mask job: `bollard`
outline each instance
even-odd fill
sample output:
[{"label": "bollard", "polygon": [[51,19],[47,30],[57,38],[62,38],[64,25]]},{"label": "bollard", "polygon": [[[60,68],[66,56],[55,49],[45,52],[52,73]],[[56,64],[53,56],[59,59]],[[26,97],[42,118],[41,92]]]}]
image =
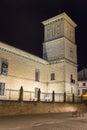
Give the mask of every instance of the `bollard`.
[{"label": "bollard", "polygon": [[54,104],[55,100],[55,92],[53,90],[52,97],[52,101]]},{"label": "bollard", "polygon": [[19,94],[19,101],[23,101],[23,87],[21,86]]},{"label": "bollard", "polygon": [[40,102],[40,96],[41,92],[39,88],[38,93],[38,100],[36,101]]}]

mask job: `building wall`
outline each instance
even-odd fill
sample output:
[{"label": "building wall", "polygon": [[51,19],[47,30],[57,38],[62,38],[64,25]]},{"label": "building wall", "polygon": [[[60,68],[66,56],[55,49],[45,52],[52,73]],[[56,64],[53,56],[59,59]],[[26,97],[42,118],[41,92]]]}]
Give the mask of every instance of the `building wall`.
[{"label": "building wall", "polygon": [[78,72],[78,91],[79,95],[81,95],[85,93],[86,92],[87,94],[87,68],[84,68]]},{"label": "building wall", "polygon": [[[54,91],[57,93],[62,93],[66,92],[71,93],[71,87],[70,76],[71,74],[76,83],[72,84],[73,86],[73,92],[77,92],[77,86],[76,88],[77,82],[77,53],[75,41],[74,32],[76,25],[64,12],[63,14],[59,15],[44,22],[43,22],[45,26],[45,37],[43,45],[43,58],[45,59],[42,59],[29,53],[28,53],[16,48],[3,43],[0,43],[0,69],[2,74],[1,66],[2,67],[1,63],[2,63],[3,58],[8,64],[8,70],[7,75],[1,74],[0,75],[0,81],[1,83],[5,83],[5,90],[6,90],[5,94],[0,97],[2,98],[7,98],[9,97],[9,93],[6,89],[10,89],[19,90],[22,85],[25,92],[26,91],[30,91],[35,92],[37,88],[38,89],[45,93],[51,93]],[[38,72],[38,81],[35,80],[35,73]],[[15,91],[13,95],[14,99],[18,97]],[[52,73],[54,77],[56,78],[52,79],[51,78]],[[66,29],[67,26],[67,31]],[[34,99],[34,94],[33,97]]]},{"label": "building wall", "polygon": [[15,115],[21,115],[30,114],[34,114],[49,113],[64,112],[69,112],[76,111],[79,107],[85,110],[86,110],[86,106],[83,104],[76,104],[72,105],[74,104],[60,103],[47,103],[49,102],[45,103],[41,102],[39,103],[35,102],[37,103],[33,102],[25,102],[9,101],[0,101],[0,116]]},{"label": "building wall", "polygon": [[[20,51],[20,50],[17,49],[16,48],[14,53],[8,50],[1,50],[0,48],[0,59],[2,62],[2,59],[6,59],[6,60],[8,63],[8,71],[7,75],[0,74],[0,82],[6,83],[5,84],[5,89],[10,89],[19,90],[22,85],[24,89],[24,90],[31,91],[35,91],[35,88],[40,88],[42,92],[43,90],[45,93],[46,89],[47,75],[48,71],[47,73],[48,67],[47,62],[41,59],[41,60],[37,57],[36,56],[33,60],[32,57],[34,57],[33,55],[30,59],[29,55],[28,57],[23,56],[25,55],[23,54],[27,55],[25,54],[27,53],[22,54]],[[37,71],[38,69],[40,74],[39,79],[39,81],[35,81],[35,71]],[[16,52],[17,52],[19,51],[20,55],[17,54]],[[5,96],[5,94],[7,99],[8,96],[5,93],[4,98]],[[7,47],[10,48],[10,46]],[[12,49],[14,48],[12,47],[11,47]],[[17,95],[15,94],[14,94],[15,96]]]},{"label": "building wall", "polygon": [[[57,18],[59,19],[54,20],[56,19],[50,20],[52,19],[48,20],[48,21],[44,27],[44,35],[45,33],[44,38],[45,43],[46,42],[51,40],[51,41],[55,39],[57,39],[63,36],[64,34],[64,19],[62,18]],[[42,23],[43,23],[43,22],[42,21]]]},{"label": "building wall", "polygon": [[[0,60],[5,59],[7,60],[8,64],[8,71],[7,75],[4,75],[0,74],[0,82],[6,83],[5,84],[5,89],[8,90],[8,89],[19,90],[22,85],[25,92],[26,91],[30,91],[35,92],[35,88],[40,88],[41,92],[50,93],[51,93],[54,91],[57,93],[62,93],[67,92],[71,93],[70,84],[71,86],[70,79],[70,74],[73,74],[75,80],[76,78],[76,73],[75,68],[72,64],[72,67],[71,64],[67,63],[63,60],[61,59],[57,61],[53,62],[55,61],[49,63],[41,59],[41,60],[37,57],[34,58],[36,59],[31,59],[35,56],[32,56],[32,58],[28,57],[23,57],[25,56],[23,55],[27,53],[22,54],[21,54],[19,49],[16,49],[16,50],[14,53],[10,51],[2,50],[0,48]],[[35,81],[35,71],[38,70],[39,70],[40,74],[39,81]],[[9,97],[9,92],[7,91],[5,91],[5,95],[4,96],[0,96],[1,99],[8,99]],[[14,92],[13,96],[15,100],[16,99],[18,98],[18,93],[16,92]],[[51,80],[51,73],[54,73],[55,75],[55,79],[53,80]],[[16,51],[20,53],[20,55],[17,54],[16,52]],[[10,47],[9,45],[8,47]],[[66,85],[65,83],[66,81]]]},{"label": "building wall", "polygon": [[70,19],[68,22],[65,18],[64,20],[64,36],[68,39],[74,43],[75,43],[75,29],[73,25],[72,23],[72,27],[70,21],[69,23]]},{"label": "building wall", "polygon": [[55,61],[53,60],[59,60],[57,59],[61,58],[65,56],[65,51],[64,42],[64,38],[59,38],[61,39],[56,39],[51,41],[45,42],[43,45],[43,58],[47,59],[45,58],[47,58],[48,61],[53,61],[51,60]]},{"label": "building wall", "polygon": [[[53,64],[53,67],[56,62],[55,69],[57,71],[54,71],[58,78],[54,81],[50,82],[49,85],[49,86],[52,90],[53,87],[60,92],[75,93],[77,93],[77,47],[75,43],[75,28],[77,25],[64,13],[63,13],[59,15],[49,19],[42,22],[44,26],[44,30],[45,34],[43,46],[43,58],[49,61],[49,63]],[[72,84],[70,80],[71,76],[72,76],[72,79],[73,83]],[[54,68],[51,69],[54,70]],[[53,84],[52,82],[55,82]],[[54,84],[55,84],[55,88],[54,85]]]},{"label": "building wall", "polygon": [[[66,92],[69,93],[74,93],[78,94],[78,87],[77,74],[77,68],[75,64],[74,66],[72,62],[72,65],[68,60],[65,64],[65,79],[66,85],[65,83]],[[75,80],[75,83],[71,83],[71,74],[73,78],[73,80]],[[72,89],[73,89],[73,90],[72,91]]]},{"label": "building wall", "polygon": [[85,89],[85,92],[87,92],[87,80],[82,80],[78,82],[78,85],[79,95],[82,95]]},{"label": "building wall", "polygon": [[[64,64],[61,60],[60,62],[55,62],[49,65],[49,74],[48,78],[49,76],[48,81],[48,91],[50,92],[55,91],[57,93],[63,93],[64,91],[64,76],[65,78],[64,73]],[[54,73],[55,75],[55,80],[51,80],[50,77],[51,73]]]},{"label": "building wall", "polygon": [[75,43],[72,43],[72,42],[65,38],[65,57],[69,60],[75,64],[77,64],[77,47]]}]

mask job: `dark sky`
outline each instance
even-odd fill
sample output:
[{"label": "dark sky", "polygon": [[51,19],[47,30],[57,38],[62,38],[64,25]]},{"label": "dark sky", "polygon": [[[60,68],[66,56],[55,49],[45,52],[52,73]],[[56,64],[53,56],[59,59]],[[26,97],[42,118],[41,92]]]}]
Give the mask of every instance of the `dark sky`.
[{"label": "dark sky", "polygon": [[76,22],[78,26],[76,29],[76,41],[78,53],[78,68],[79,70],[83,68],[83,67],[87,67],[87,57],[86,59],[87,53],[86,55],[87,49],[87,25],[87,0],[0,0],[0,41],[4,42],[8,44],[23,50],[38,56],[42,57],[42,53],[43,33],[43,25],[41,24],[41,20],[42,21],[57,15],[60,11],[61,9],[61,12],[65,12]]}]

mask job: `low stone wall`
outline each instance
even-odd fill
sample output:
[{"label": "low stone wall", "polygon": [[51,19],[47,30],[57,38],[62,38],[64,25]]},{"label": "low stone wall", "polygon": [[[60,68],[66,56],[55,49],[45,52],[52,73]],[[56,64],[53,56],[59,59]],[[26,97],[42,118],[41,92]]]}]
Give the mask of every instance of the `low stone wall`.
[{"label": "low stone wall", "polygon": [[74,111],[79,107],[86,107],[82,104],[72,104],[62,103],[58,103],[42,102],[26,102],[10,101],[2,101],[4,100],[0,101],[0,116],[9,115],[16,115],[35,114],[43,113],[47,113],[51,112],[49,113],[64,112],[70,112]]}]

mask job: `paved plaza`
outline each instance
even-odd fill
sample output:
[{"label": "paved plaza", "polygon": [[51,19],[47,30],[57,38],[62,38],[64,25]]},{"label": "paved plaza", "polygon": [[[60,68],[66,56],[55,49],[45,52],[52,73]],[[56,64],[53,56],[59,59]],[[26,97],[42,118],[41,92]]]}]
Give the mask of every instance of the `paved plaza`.
[{"label": "paved plaza", "polygon": [[82,117],[72,117],[72,113],[51,113],[47,114],[43,114],[31,115],[14,116],[10,116],[0,117],[0,130],[87,130],[87,113]]}]

